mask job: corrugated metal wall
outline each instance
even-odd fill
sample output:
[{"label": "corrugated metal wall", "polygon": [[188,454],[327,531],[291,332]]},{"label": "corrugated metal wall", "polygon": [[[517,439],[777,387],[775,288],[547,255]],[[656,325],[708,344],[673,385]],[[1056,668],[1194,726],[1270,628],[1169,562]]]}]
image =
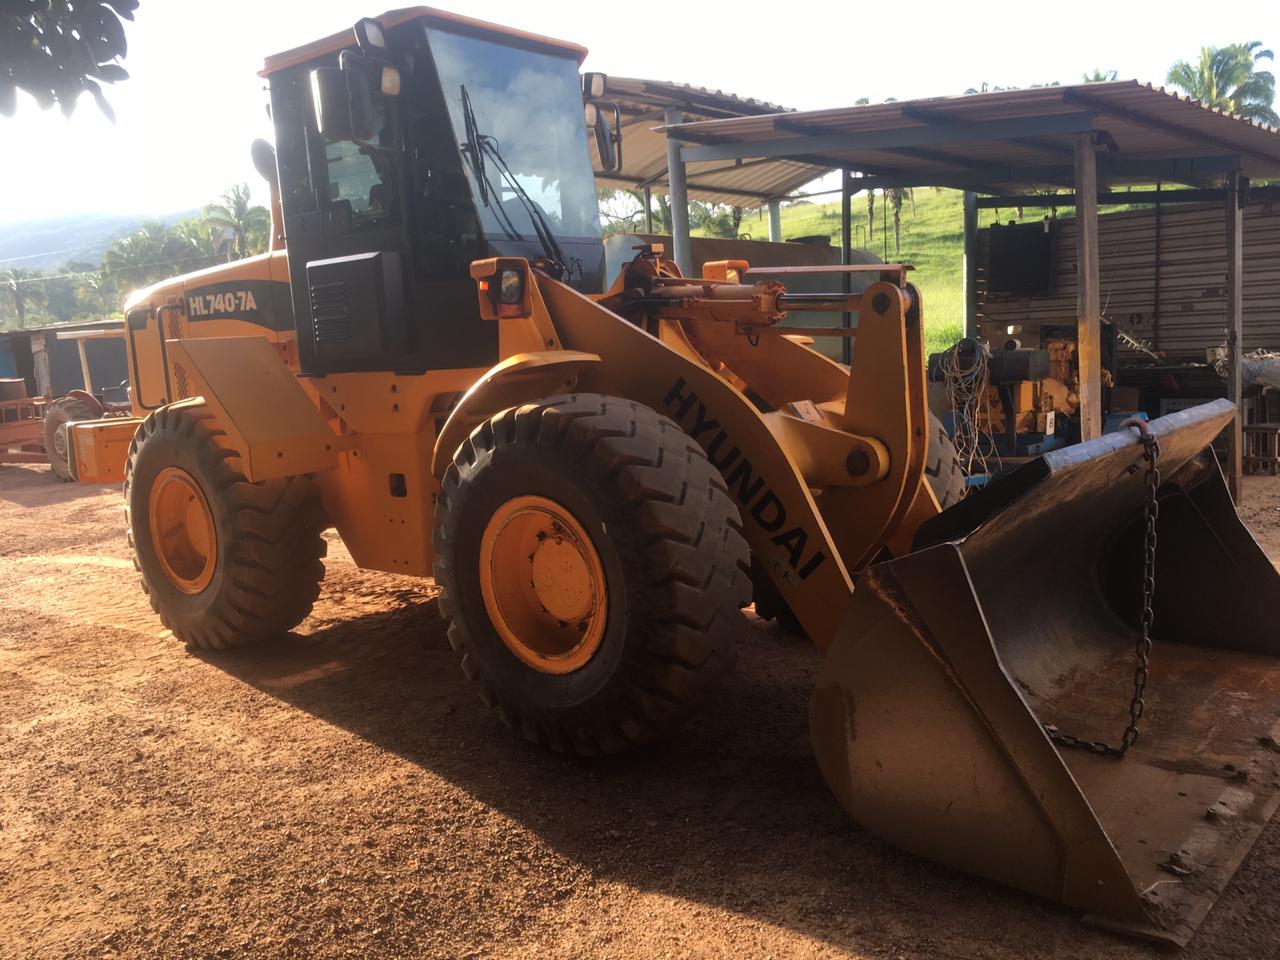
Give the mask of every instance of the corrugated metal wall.
[{"label": "corrugated metal wall", "polygon": [[[1099,226],[1101,299],[1105,319],[1173,360],[1205,360],[1205,348],[1225,344],[1225,213],[1220,205],[1166,205],[1160,212],[1158,281],[1159,301],[1156,312],[1157,270],[1156,213],[1154,209],[1101,215]],[[984,228],[979,235],[979,334],[997,344],[1005,340],[1008,326],[1020,326],[1024,346],[1037,346],[1039,325],[1076,323],[1076,269],[1074,217],[1054,223],[1053,296],[1029,298],[989,297],[985,290],[985,266],[990,232]],[[1249,205],[1244,214],[1244,291],[1243,346],[1246,351],[1261,348],[1280,349],[1280,204]],[[1121,357],[1134,355],[1122,348]]]}]

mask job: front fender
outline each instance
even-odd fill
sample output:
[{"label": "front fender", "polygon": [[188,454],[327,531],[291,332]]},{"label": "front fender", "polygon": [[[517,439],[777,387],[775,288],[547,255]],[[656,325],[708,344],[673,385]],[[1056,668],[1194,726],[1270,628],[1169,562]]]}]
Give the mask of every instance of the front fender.
[{"label": "front fender", "polygon": [[437,479],[442,477],[458,448],[475,427],[496,413],[521,403],[540,399],[572,388],[581,372],[602,359],[596,354],[574,351],[559,350],[516,354],[493,367],[470,388],[450,413],[436,440],[433,453],[432,472]]}]

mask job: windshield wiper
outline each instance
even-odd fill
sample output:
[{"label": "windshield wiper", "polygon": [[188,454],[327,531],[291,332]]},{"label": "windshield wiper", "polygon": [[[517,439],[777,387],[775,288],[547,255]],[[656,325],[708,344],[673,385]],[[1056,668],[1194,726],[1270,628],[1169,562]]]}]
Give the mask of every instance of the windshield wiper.
[{"label": "windshield wiper", "polygon": [[462,145],[462,151],[471,168],[483,206],[494,211],[499,222],[509,239],[520,240],[520,235],[500,201],[496,205],[491,202],[491,186],[485,161],[485,143],[491,139],[479,132],[469,93],[465,85],[461,85],[461,91],[466,141]]},{"label": "windshield wiper", "polygon": [[499,151],[496,140],[490,137],[483,137],[481,142],[484,149],[496,163],[504,180],[524,206],[551,268],[548,272],[554,274],[556,279],[560,279],[568,268],[568,261],[555,236],[542,210],[516,178]]},{"label": "windshield wiper", "polygon": [[477,182],[482,202],[487,208],[489,204],[487,174],[485,169],[484,152],[479,142],[480,138],[475,116],[468,91],[464,83],[461,87],[461,97],[466,141],[462,145],[462,151],[472,169]]},{"label": "windshield wiper", "polygon": [[510,239],[520,239],[520,235],[500,199],[495,205],[490,198],[491,185],[485,160],[486,154],[495,161],[502,179],[517,197],[526,211],[545,256],[547,271],[558,279],[562,278],[568,269],[568,260],[559,245],[541,209],[518,181],[502,156],[495,138],[479,132],[469,93],[464,83],[461,87],[465,141],[462,148],[475,177],[482,204],[496,213],[503,228]]}]

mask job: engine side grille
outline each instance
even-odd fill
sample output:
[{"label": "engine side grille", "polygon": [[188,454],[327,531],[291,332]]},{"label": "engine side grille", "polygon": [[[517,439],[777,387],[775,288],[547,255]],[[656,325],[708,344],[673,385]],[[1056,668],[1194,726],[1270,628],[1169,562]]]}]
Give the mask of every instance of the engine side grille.
[{"label": "engine side grille", "polygon": [[184,366],[176,361],[172,363],[174,378],[174,384],[178,399],[185,399],[191,397],[189,378]]},{"label": "engine side grille", "polygon": [[351,335],[351,322],[347,284],[341,281],[311,284],[310,291],[312,309],[314,338],[316,342],[324,342],[348,340]]}]

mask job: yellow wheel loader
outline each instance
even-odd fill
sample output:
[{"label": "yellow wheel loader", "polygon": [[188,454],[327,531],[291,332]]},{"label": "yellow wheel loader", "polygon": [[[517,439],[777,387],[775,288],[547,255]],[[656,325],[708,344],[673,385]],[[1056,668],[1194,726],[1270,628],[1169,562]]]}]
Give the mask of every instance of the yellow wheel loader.
[{"label": "yellow wheel loader", "polygon": [[[960,501],[954,459],[925,406],[922,299],[903,266],[879,265],[865,294],[794,294],[735,260],[706,265],[703,277],[685,278],[657,247],[643,247],[617,278],[606,278],[588,137],[604,164],[616,164],[619,139],[599,74],[580,77],[581,47],[421,8],[396,11],[265,61],[276,143],[254,153],[273,186],[273,240],[268,254],[175,279],[135,294],[125,307],[134,417],[65,426],[70,468],[80,481],[123,481],[135,562],[155,610],[177,638],[196,648],[223,648],[277,637],[307,616],[324,575],[322,530],[333,525],[360,567],[435,579],[460,666],[512,727],[531,740],[577,755],[612,753],[661,738],[696,708],[729,662],[746,604],[793,617],[825,658],[810,710],[814,751],[833,792],[863,826],[912,852],[1079,908],[1100,923],[1153,938],[1184,943],[1239,865],[1280,801],[1280,641],[1272,617],[1280,596],[1277,574],[1238,519],[1208,445],[1234,412],[1221,400],[1045,456]],[[857,313],[852,366],[836,364],[808,346],[830,330],[778,325],[785,316],[817,308]]]}]

